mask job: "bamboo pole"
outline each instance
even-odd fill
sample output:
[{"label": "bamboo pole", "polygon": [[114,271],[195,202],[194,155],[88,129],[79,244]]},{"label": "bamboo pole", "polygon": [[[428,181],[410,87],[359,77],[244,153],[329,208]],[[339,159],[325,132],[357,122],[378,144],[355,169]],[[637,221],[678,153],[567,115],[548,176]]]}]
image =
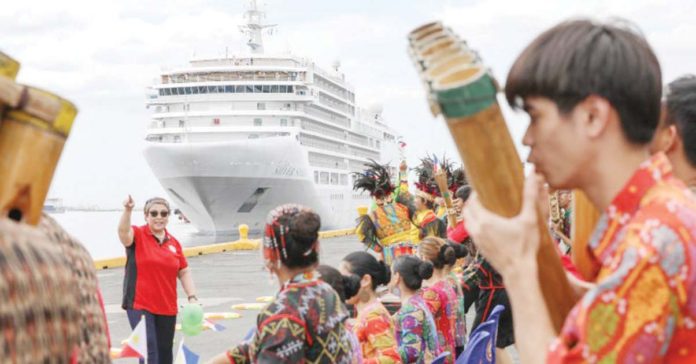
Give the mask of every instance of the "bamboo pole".
[{"label": "bamboo pole", "polygon": [[435,173],[434,178],[437,184],[440,191],[441,195],[445,202],[445,205],[447,209],[447,215],[448,225],[453,228],[457,225],[457,216],[451,213],[453,206],[451,195],[450,193],[447,179],[448,177],[443,167]]},{"label": "bamboo pole", "polygon": [[[498,214],[508,217],[516,216],[521,209],[523,182],[524,178],[522,164],[496,100],[497,89],[495,81],[476,58],[468,62],[463,62],[452,66],[449,72],[442,72],[437,79],[429,80],[433,88],[429,92],[437,102],[457,146],[470,182],[485,207]],[[570,286],[551,238],[545,221],[540,220],[538,227],[541,239],[541,245],[537,258],[539,265],[539,276],[546,305],[556,331],[560,331],[565,318],[575,303],[575,295]],[[451,38],[450,42],[442,41],[423,50],[413,52],[422,57],[433,53],[434,49],[454,44],[456,40]],[[427,66],[419,72],[428,73]],[[460,42],[461,47],[466,50],[464,43]]]},{"label": "bamboo pole", "polygon": [[[0,126],[0,199],[0,210],[4,216],[9,216],[13,219],[35,225],[39,222],[44,204],[57,163],[77,112],[73,104],[47,92],[34,88],[22,86],[21,102],[15,105],[19,108],[8,110]],[[17,90],[4,82],[5,90]]]}]

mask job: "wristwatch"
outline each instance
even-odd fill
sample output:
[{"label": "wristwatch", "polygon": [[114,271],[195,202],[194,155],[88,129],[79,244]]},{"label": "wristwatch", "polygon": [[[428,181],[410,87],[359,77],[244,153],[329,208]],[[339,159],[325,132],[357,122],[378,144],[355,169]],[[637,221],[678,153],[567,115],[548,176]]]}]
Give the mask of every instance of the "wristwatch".
[{"label": "wristwatch", "polygon": [[192,299],[195,299],[197,301],[198,299],[196,295],[189,295],[188,298],[189,303]]}]

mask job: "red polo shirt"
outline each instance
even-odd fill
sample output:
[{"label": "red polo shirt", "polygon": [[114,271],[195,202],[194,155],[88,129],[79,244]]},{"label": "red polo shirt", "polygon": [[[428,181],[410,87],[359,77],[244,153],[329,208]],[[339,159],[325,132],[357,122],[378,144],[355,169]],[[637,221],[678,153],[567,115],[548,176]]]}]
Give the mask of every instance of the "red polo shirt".
[{"label": "red polo shirt", "polygon": [[124,294],[122,306],[125,309],[145,310],[153,314],[166,315],[177,315],[177,280],[179,271],[187,267],[188,265],[179,242],[165,230],[165,236],[162,243],[154,236],[147,225],[139,226],[133,226],[134,240],[133,244],[126,249],[127,257],[124,281]]}]

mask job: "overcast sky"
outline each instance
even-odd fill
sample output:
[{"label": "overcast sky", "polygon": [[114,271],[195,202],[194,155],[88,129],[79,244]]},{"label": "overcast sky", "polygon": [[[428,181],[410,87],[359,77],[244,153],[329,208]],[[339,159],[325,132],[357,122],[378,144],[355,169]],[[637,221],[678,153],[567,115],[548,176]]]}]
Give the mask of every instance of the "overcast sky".
[{"label": "overcast sky", "polygon": [[[149,118],[143,93],[164,68],[184,65],[192,58],[224,55],[227,47],[231,55],[245,51],[244,38],[238,29],[247,5],[247,0],[60,0],[4,1],[0,15],[0,49],[23,62],[18,81],[53,91],[75,102],[80,111],[54,179],[50,195],[63,198],[67,205],[117,206],[129,192],[139,201],[163,192],[143,157],[145,126]],[[277,34],[266,38],[267,54],[288,52],[312,59],[327,69],[336,60],[340,61],[348,80],[355,88],[359,104],[383,104],[385,120],[404,136],[408,144],[408,157],[415,158],[428,151],[456,155],[456,151],[442,120],[436,120],[429,115],[422,88],[406,54],[406,34],[415,27],[431,20],[442,20],[478,51],[499,80],[503,81],[516,55],[541,31],[569,17],[625,18],[637,24],[654,48],[661,62],[665,81],[686,73],[696,73],[696,20],[696,1],[626,0],[609,1],[487,0],[474,1],[376,0],[266,0],[267,22],[278,24]],[[515,140],[519,141],[526,125],[526,117],[505,110]]]}]

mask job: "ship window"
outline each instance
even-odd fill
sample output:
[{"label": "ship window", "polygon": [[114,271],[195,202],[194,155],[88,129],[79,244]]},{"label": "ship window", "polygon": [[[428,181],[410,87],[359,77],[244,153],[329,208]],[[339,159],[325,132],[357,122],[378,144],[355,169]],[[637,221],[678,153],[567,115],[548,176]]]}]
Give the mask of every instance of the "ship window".
[{"label": "ship window", "polygon": [[327,172],[321,172],[320,177],[320,183],[323,184],[328,184],[329,182],[329,173]]},{"label": "ship window", "polygon": [[348,176],[345,174],[341,174],[340,177],[340,184],[343,185],[347,185],[348,183]]},{"label": "ship window", "polygon": [[288,122],[287,124],[287,119],[283,118],[281,119],[280,120],[280,126],[287,126]]},{"label": "ship window", "polygon": [[265,110],[266,108],[266,107],[265,103],[260,102],[258,103],[257,104],[257,110]]},{"label": "ship window", "polygon": [[333,185],[337,185],[339,181],[338,174],[339,173],[331,173],[331,184]]},{"label": "ship window", "polygon": [[199,92],[198,87],[194,87],[196,86],[192,87],[192,94],[198,94]]},{"label": "ship window", "polygon": [[245,88],[245,92],[248,93],[253,93],[254,91],[254,89],[252,85],[246,85]]},{"label": "ship window", "polygon": [[314,171],[314,179],[315,183],[319,184],[319,173],[318,171]]},{"label": "ship window", "polygon": [[257,93],[261,93],[262,91],[262,86],[260,85],[254,85],[253,88],[254,86],[254,91],[252,92]]},{"label": "ship window", "polygon": [[238,93],[244,93],[245,91],[245,87],[242,85],[239,85],[235,86],[235,92]]},{"label": "ship window", "polygon": [[188,95],[192,94],[192,88],[190,87],[186,87],[185,89],[185,93]]},{"label": "ship window", "polygon": [[287,88],[287,92],[289,93],[293,93],[293,87],[292,85],[288,85]]},{"label": "ship window", "polygon": [[279,88],[279,92],[282,93],[286,93],[287,91],[287,86],[285,85],[280,85]]},{"label": "ship window", "polygon": [[160,96],[164,96],[165,94],[164,89],[159,89],[159,94]]},{"label": "ship window", "polygon": [[272,85],[271,87],[271,91],[269,92],[273,93],[277,93],[278,91],[279,86],[277,85]]},{"label": "ship window", "polygon": [[208,86],[208,93],[217,93],[217,86]]},{"label": "ship window", "polygon": [[183,120],[179,120],[179,127],[181,128],[185,127],[185,121]]},{"label": "ship window", "polygon": [[176,88],[171,88],[171,95],[178,95],[178,89]]},{"label": "ship window", "polygon": [[179,135],[175,135],[173,138],[173,142],[176,143],[180,143],[181,141],[181,137]]},{"label": "ship window", "polygon": [[178,88],[179,95],[184,95],[185,93],[185,88],[183,87],[179,87],[181,88]]},{"label": "ship window", "polygon": [[169,96],[171,93],[170,94],[170,90],[171,89],[167,88],[165,89],[164,90],[164,94],[165,96]]},{"label": "ship window", "polygon": [[234,93],[235,88],[233,87],[235,86],[227,85],[229,86],[225,86],[225,93]]},{"label": "ship window", "polygon": [[270,85],[263,85],[262,88],[263,93],[270,93]]},{"label": "ship window", "polygon": [[220,85],[221,86],[217,86],[217,92],[220,93],[224,93],[225,91],[225,90],[224,86]]},{"label": "ship window", "polygon": [[254,126],[262,126],[262,122],[263,123],[261,118],[256,118],[253,120]]},{"label": "ship window", "polygon": [[207,87],[205,86],[199,86],[199,92],[200,94],[204,94],[207,93]]},{"label": "ship window", "polygon": [[380,148],[380,141],[378,140],[375,141],[376,145],[376,148]]}]

